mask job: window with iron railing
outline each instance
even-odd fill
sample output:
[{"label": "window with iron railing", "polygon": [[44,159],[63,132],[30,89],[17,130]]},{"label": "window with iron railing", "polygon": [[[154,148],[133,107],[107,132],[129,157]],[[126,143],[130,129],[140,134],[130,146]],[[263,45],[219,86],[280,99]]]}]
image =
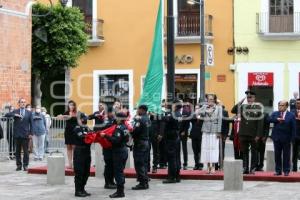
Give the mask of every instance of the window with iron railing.
[{"label": "window with iron railing", "polygon": [[[177,36],[180,37],[196,36],[200,36],[200,25],[201,27],[200,20],[200,8],[199,4],[188,4],[186,0],[179,0],[177,1],[178,5],[178,9],[177,28]],[[211,36],[213,35],[212,30],[212,18],[214,18],[210,15],[206,15],[205,18],[205,23],[204,27],[206,36]]]},{"label": "window with iron railing", "polygon": [[270,0],[269,25],[269,32],[273,33],[284,32],[293,32],[294,26],[294,4],[293,0]]},{"label": "window with iron railing", "polygon": [[[179,37],[184,36],[200,36],[200,18],[199,13],[185,13],[181,12],[178,17],[178,30],[177,34]],[[212,29],[212,19],[213,19],[212,15],[206,15],[205,18],[205,26],[204,24],[205,34],[207,36],[213,36]]]},{"label": "window with iron railing", "polygon": [[[103,22],[105,22],[101,19],[94,19],[93,15],[96,13],[93,13],[93,8],[95,0],[72,0],[72,6],[74,7],[78,7],[84,15],[84,20],[86,24],[85,28],[85,32],[89,35],[89,39],[97,39],[104,40],[103,31]],[[97,34],[93,33],[95,28],[96,33]]]},{"label": "window with iron railing", "polygon": [[86,24],[85,30],[87,34],[91,36],[92,37],[93,19],[93,0],[72,0],[72,6],[74,7],[78,7],[80,10],[84,15],[84,20]]}]

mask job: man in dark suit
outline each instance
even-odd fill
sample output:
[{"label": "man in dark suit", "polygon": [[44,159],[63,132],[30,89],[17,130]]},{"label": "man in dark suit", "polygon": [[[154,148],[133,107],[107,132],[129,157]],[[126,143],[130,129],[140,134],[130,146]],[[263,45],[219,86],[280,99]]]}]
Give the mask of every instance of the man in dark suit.
[{"label": "man in dark suit", "polygon": [[6,115],[9,117],[14,117],[13,130],[16,147],[16,163],[17,167],[16,170],[19,171],[22,169],[21,153],[21,149],[23,149],[24,156],[23,157],[23,167],[24,171],[27,171],[29,162],[29,152],[28,150],[29,138],[31,138],[31,112],[25,109],[26,102],[24,98],[20,98],[18,104],[19,102],[19,109],[14,110]]},{"label": "man in dark suit", "polygon": [[3,130],[1,124],[0,125],[0,140],[4,137]]},{"label": "man in dark suit", "polygon": [[290,111],[295,115],[296,119],[296,132],[295,139],[293,143],[293,154],[292,158],[293,164],[293,169],[291,169],[295,172],[297,172],[297,165],[299,152],[300,144],[300,99],[297,99],[296,102],[296,109],[294,111]]},{"label": "man in dark suit", "polygon": [[295,112],[296,108],[296,102],[298,98],[298,94],[299,95],[297,91],[296,90],[293,94],[293,98],[291,100],[290,98],[289,104],[290,108],[290,112]]},{"label": "man in dark suit", "polygon": [[274,144],[275,154],[275,173],[274,175],[278,176],[282,174],[282,170],[283,171],[285,176],[288,176],[290,171],[290,162],[291,146],[291,142],[294,140],[296,132],[296,122],[295,115],[287,110],[288,106],[288,102],[286,101],[280,101],[278,104],[279,110],[272,113],[270,120],[271,123],[274,123],[274,126],[272,130],[272,139]]},{"label": "man in dark suit", "polygon": [[[235,114],[240,114],[241,118],[239,130],[239,137],[241,146],[243,161],[244,174],[250,174],[248,173],[254,174],[256,169],[257,161],[257,147],[256,147],[258,139],[261,137],[261,133],[263,122],[263,108],[261,104],[255,102],[255,96],[256,94],[252,91],[248,90],[244,93],[248,96],[244,98],[237,104],[232,108],[231,112]],[[251,159],[250,172],[249,170],[249,146],[251,149]],[[247,97],[247,104],[243,104],[243,103]]]}]

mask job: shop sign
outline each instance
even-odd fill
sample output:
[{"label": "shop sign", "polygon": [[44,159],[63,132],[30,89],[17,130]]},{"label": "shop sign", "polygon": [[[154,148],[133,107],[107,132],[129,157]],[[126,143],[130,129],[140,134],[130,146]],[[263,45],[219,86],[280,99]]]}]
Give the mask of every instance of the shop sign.
[{"label": "shop sign", "polygon": [[[174,60],[176,64],[192,64],[194,60],[193,56],[191,55],[186,54],[182,55],[177,55],[175,56],[175,60]],[[164,59],[164,63],[167,64],[167,56],[165,56]]]},{"label": "shop sign", "polygon": [[214,66],[214,48],[213,44],[207,44],[206,47],[206,65],[209,66]]},{"label": "shop sign", "polygon": [[226,75],[222,74],[221,75],[217,75],[217,82],[226,82]]},{"label": "shop sign", "polygon": [[176,74],[175,77],[175,81],[178,82],[197,82],[197,75],[195,74]]},{"label": "shop sign", "polygon": [[248,73],[248,86],[273,86],[273,73],[269,72],[255,72],[251,73]]}]

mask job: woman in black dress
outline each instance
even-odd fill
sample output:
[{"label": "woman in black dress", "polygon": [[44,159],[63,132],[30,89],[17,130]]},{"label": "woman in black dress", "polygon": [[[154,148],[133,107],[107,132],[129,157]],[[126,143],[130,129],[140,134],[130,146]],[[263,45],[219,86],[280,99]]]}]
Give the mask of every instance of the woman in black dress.
[{"label": "woman in black dress", "polygon": [[74,148],[75,134],[74,132],[75,128],[78,124],[78,117],[76,117],[80,115],[80,112],[77,112],[77,107],[75,102],[71,100],[68,103],[68,110],[62,115],[58,116],[58,118],[67,120],[66,121],[66,124],[64,134],[65,142],[67,149],[68,165],[69,163],[68,168],[73,168],[73,152]]}]

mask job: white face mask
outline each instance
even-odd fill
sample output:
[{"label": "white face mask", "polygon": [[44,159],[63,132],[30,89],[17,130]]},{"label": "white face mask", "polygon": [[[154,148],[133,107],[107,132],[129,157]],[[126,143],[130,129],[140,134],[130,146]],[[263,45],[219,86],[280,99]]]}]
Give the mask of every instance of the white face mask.
[{"label": "white face mask", "polygon": [[46,112],[44,111],[40,113],[44,114],[42,115],[46,115]]},{"label": "white face mask", "polygon": [[41,111],[42,110],[38,108],[34,111],[37,113],[40,113]]}]

